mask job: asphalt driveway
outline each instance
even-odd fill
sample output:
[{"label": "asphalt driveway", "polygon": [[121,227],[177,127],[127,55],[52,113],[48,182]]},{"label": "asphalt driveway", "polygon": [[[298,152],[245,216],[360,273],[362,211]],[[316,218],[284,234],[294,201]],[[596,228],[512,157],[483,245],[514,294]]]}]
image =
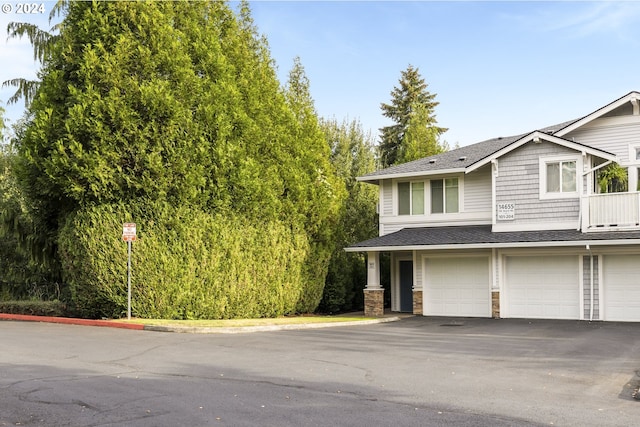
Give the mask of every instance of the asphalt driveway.
[{"label": "asphalt driveway", "polygon": [[213,425],[246,426],[520,426],[530,425],[635,426],[640,418],[640,402],[633,398],[634,389],[640,385],[640,324],[413,317],[390,323],[317,329],[229,335],[179,334],[38,323],[0,322],[0,425],[95,426],[206,426]]}]

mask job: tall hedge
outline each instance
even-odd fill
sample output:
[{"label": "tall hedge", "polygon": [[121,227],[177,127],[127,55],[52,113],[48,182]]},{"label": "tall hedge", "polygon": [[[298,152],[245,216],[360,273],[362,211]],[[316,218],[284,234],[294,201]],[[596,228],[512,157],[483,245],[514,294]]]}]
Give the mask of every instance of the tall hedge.
[{"label": "tall hedge", "polygon": [[70,218],[61,231],[60,246],[64,277],[71,287],[75,310],[81,315],[89,317],[119,317],[127,312],[127,244],[121,240],[122,218],[138,221],[138,240],[132,245],[132,310],[134,315],[146,318],[198,319],[203,318],[270,317],[293,313],[305,287],[302,265],[311,248],[305,234],[279,221],[250,222],[237,216],[213,216],[196,209],[159,204],[131,209],[121,204],[101,206],[80,211]]}]

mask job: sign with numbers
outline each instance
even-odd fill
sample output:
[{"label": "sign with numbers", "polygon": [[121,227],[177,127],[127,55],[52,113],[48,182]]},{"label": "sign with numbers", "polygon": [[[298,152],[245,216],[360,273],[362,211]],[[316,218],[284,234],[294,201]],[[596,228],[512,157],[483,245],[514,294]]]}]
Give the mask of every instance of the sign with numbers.
[{"label": "sign with numbers", "polygon": [[498,203],[496,208],[497,220],[515,220],[515,203],[511,202],[507,202],[505,203]]}]

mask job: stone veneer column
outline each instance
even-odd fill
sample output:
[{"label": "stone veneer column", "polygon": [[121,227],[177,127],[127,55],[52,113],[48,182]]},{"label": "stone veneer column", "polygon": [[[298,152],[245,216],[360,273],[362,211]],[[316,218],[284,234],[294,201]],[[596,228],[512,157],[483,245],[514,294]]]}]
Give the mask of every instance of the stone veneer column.
[{"label": "stone veneer column", "polygon": [[382,317],[384,314],[384,290],[380,284],[380,273],[379,252],[367,252],[367,284],[364,293],[364,315],[368,317]]},{"label": "stone veneer column", "polygon": [[421,290],[413,290],[413,314],[416,315],[422,315],[424,314],[423,307],[423,291]]},{"label": "stone veneer column", "polygon": [[498,291],[492,291],[492,317],[495,318],[500,318],[500,292]]},{"label": "stone veneer column", "polygon": [[364,315],[367,317],[380,317],[384,316],[384,289],[364,289]]}]

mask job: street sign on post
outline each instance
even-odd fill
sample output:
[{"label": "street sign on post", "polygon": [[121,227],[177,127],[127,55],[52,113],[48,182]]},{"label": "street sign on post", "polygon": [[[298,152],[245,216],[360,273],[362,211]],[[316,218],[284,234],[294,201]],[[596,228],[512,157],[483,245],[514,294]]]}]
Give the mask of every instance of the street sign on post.
[{"label": "street sign on post", "polygon": [[134,223],[124,223],[123,226],[123,232],[122,237],[123,241],[134,241],[137,239],[136,234],[136,224]]},{"label": "street sign on post", "polygon": [[136,223],[124,223],[123,226],[122,240],[127,242],[128,250],[127,277],[128,304],[127,313],[127,317],[129,321],[131,318],[131,256],[132,242],[137,239],[136,232]]}]

